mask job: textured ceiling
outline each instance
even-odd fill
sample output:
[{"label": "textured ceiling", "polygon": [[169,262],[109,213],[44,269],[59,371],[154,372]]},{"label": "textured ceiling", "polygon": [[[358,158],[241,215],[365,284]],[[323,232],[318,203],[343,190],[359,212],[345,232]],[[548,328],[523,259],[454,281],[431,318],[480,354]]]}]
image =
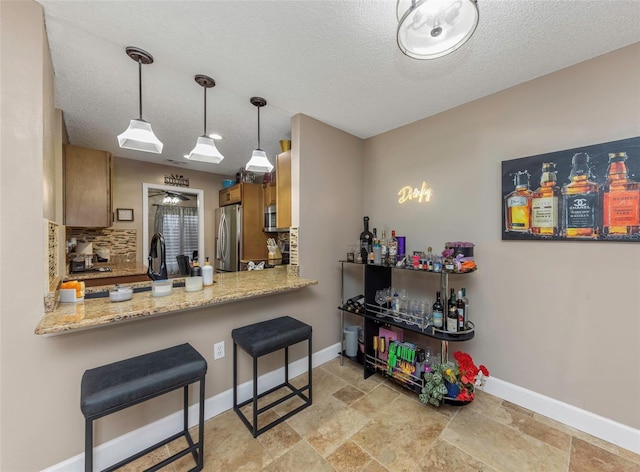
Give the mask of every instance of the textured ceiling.
[{"label": "textured ceiling", "polygon": [[[429,61],[412,60],[401,53],[396,44],[396,2],[392,0],[292,1],[100,1],[38,0],[43,7],[55,74],[56,106],[63,110],[71,143],[110,151],[118,156],[172,165],[168,159],[183,163],[179,168],[233,175],[246,163],[257,143],[257,110],[249,101],[250,96],[263,96],[269,104],[261,110],[261,143],[273,164],[281,139],[290,139],[290,117],[300,112],[363,138],[370,137],[619,48],[640,41],[640,0],[478,0],[481,21],[471,41],[449,56]],[[156,62],[143,67],[143,115],[165,146],[161,155],[119,149],[116,138],[138,114],[138,66],[124,52],[126,46],[136,46],[151,52]],[[189,162],[182,157],[192,149],[203,128],[203,89],[193,81],[196,74],[210,75],[217,84],[207,92],[207,130],[224,136],[217,144],[225,159],[218,165]]]}]

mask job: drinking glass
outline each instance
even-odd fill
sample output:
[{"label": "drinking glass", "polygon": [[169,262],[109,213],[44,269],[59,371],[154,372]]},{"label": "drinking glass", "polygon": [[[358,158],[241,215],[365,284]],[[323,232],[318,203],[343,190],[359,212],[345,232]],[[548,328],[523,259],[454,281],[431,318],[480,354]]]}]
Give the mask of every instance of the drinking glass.
[{"label": "drinking glass", "polygon": [[384,311],[382,307],[386,302],[387,304],[387,294],[385,289],[380,289],[382,290],[377,290],[375,294],[375,300],[380,306],[380,313],[377,315],[380,316],[384,315]]}]

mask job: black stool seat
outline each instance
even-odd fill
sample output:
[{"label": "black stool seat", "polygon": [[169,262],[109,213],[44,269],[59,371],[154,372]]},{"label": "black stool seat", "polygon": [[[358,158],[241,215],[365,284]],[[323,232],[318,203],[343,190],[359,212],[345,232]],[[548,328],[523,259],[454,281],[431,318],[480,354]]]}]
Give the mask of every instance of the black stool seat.
[{"label": "black stool seat", "polygon": [[128,406],[158,395],[165,391],[170,391],[183,384],[194,382],[204,375],[207,369],[207,364],[204,358],[189,344],[181,345],[142,355],[89,370],[84,373],[81,386],[81,412],[87,417],[104,415],[123,405]]},{"label": "black stool seat", "polygon": [[[233,398],[234,410],[243,422],[252,433],[254,438],[312,404],[312,327],[287,315],[274,319],[250,325],[232,330],[233,348]],[[284,348],[284,369],[285,377],[284,382],[264,392],[258,394],[257,384],[258,358]],[[291,345],[308,340],[308,384],[299,388],[294,387],[289,381],[288,364],[288,349]],[[238,405],[237,393],[237,345],[253,357],[253,397]],[[295,396],[299,397],[303,403],[283,416],[258,429],[258,415]],[[291,392],[287,395],[282,397],[259,409],[257,403],[259,399],[284,387],[288,388]],[[252,423],[243,413],[240,408],[252,402]]]},{"label": "black stool seat", "polygon": [[[116,362],[85,371],[81,383],[81,410],[85,418],[85,471],[93,471],[93,422],[99,418],[179,388],[183,388],[183,429],[178,433],[103,470],[112,471],[180,437],[185,437],[189,446],[147,470],[157,470],[191,452],[197,464],[191,471],[201,471],[203,466],[204,422],[204,381],[207,368],[206,360],[188,343],[180,345]],[[199,414],[199,441],[194,443],[188,430],[188,385],[200,381]]]},{"label": "black stool seat", "polygon": [[253,357],[259,357],[302,341],[308,339],[312,333],[312,327],[296,319],[289,316],[283,316],[278,318],[250,325],[232,330],[232,337],[235,343],[239,345],[249,354]]}]

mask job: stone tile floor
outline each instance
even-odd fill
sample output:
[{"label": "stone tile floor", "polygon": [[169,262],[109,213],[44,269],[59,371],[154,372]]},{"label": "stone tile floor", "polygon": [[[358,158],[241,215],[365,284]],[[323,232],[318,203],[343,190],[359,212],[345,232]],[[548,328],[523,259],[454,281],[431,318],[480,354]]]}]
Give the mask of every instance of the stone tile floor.
[{"label": "stone tile floor", "polygon": [[[358,471],[543,472],[640,472],[640,456],[483,392],[478,393],[473,403],[463,407],[443,406],[439,409],[421,404],[416,395],[376,375],[364,380],[361,366],[346,361],[342,367],[336,359],[313,370],[313,405],[255,439],[232,410],[211,419],[205,424],[205,471],[301,471],[305,472],[326,471],[354,472]],[[129,465],[123,471],[139,471],[185,446],[183,439]],[[268,422],[298,405],[299,399],[291,399],[261,416],[261,421]],[[188,456],[164,469],[170,472],[188,471],[194,465],[192,457]],[[291,382],[301,386],[306,384],[306,374]],[[279,393],[275,392],[262,400],[271,402]]]}]

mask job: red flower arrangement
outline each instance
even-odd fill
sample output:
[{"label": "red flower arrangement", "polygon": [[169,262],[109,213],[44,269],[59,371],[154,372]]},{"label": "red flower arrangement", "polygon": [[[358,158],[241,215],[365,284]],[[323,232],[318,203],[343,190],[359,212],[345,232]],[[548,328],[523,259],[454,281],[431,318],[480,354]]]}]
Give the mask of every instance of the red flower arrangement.
[{"label": "red flower arrangement", "polygon": [[456,351],[453,355],[458,365],[460,374],[457,380],[460,388],[456,399],[462,401],[472,401],[475,396],[475,386],[484,386],[485,378],[490,375],[488,369],[483,365],[477,367],[473,361],[472,357],[468,354],[461,351]]}]

